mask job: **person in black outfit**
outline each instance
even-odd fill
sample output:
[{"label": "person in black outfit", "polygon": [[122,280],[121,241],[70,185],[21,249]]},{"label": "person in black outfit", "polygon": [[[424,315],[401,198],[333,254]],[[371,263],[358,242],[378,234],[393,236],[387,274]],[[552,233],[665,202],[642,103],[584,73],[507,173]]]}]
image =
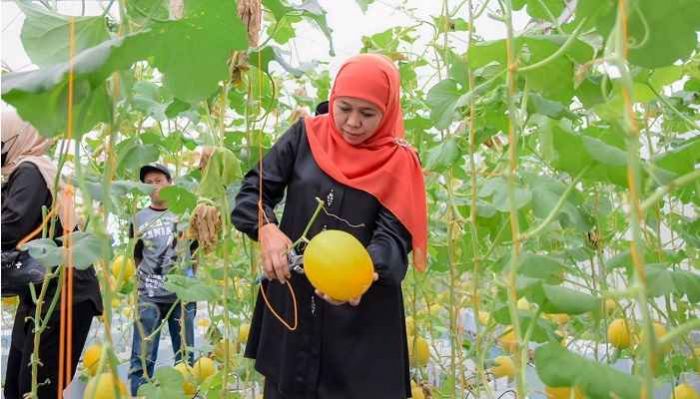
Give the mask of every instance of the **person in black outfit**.
[{"label": "person in black outfit", "polygon": [[[1,237],[2,252],[15,249],[16,245],[43,223],[42,206],[51,209],[54,204],[53,186],[57,170],[45,153],[50,144],[48,140],[40,136],[35,128],[23,120],[14,112],[7,111],[2,113],[2,232]],[[32,320],[35,316],[36,308],[28,288],[26,293],[20,295],[20,301],[15,317],[4,385],[4,398],[9,399],[19,399],[31,391],[32,371],[30,361],[34,348],[34,324]],[[102,314],[102,304],[99,287],[94,268],[90,267],[84,270],[73,270],[73,289],[72,362],[70,376],[74,373],[81,355],[94,316]],[[38,368],[38,398],[55,399],[58,395],[59,349],[60,335],[60,299],[52,314],[42,316],[50,319],[40,338],[39,356],[41,363]],[[70,222],[76,220],[74,204],[64,200],[57,204],[58,216],[56,220],[54,238],[63,235],[63,227],[68,226],[72,232],[74,225]],[[49,302],[56,292],[58,278],[54,278],[49,284],[43,311],[47,311]],[[36,285],[37,296],[42,285]]]},{"label": "person in black outfit", "polygon": [[[427,239],[427,218],[424,182],[417,154],[402,138],[404,133],[400,102],[398,69],[383,56],[365,54],[349,59],[336,77],[326,115],[323,109],[316,109],[317,116],[304,118],[288,129],[262,160],[262,172],[256,167],[246,173],[232,213],[232,222],[237,229],[260,243],[263,271],[267,279],[261,283],[272,308],[290,324],[295,310],[286,284],[291,284],[296,296],[298,327],[292,332],[276,318],[258,293],[245,357],[255,359],[255,369],[265,377],[264,398],[297,398],[402,399],[410,396],[408,348],[401,283],[407,271],[408,253],[413,250],[414,266],[424,271]],[[306,235],[309,239],[325,229],[343,230],[355,236],[368,250],[379,278],[363,296],[346,302],[337,301],[314,289],[304,274],[290,273],[286,253],[292,243],[300,237],[318,204],[315,198],[323,199],[326,212],[321,212]],[[282,221],[277,220],[274,210],[286,195]],[[259,220],[259,180],[262,173],[262,213]]]}]

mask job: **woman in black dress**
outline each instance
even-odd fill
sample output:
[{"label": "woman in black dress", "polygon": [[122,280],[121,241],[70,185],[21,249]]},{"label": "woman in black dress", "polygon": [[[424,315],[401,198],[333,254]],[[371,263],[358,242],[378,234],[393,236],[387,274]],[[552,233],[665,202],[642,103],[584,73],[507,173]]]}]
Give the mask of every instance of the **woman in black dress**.
[{"label": "woman in black dress", "polygon": [[[19,118],[16,113],[8,111],[2,113],[2,251],[10,251],[43,223],[42,206],[51,209],[54,202],[53,189],[57,168],[44,153],[51,143],[45,138],[40,136],[34,127]],[[19,399],[31,391],[32,371],[30,362],[34,347],[34,319],[36,308],[28,289],[20,298],[20,302],[15,316],[4,384],[4,398],[9,399]],[[72,360],[70,376],[74,373],[87,337],[93,317],[103,313],[99,287],[93,267],[83,270],[73,270],[73,301]],[[59,351],[60,335],[60,306],[57,305],[49,318],[49,322],[40,339],[39,356],[41,363],[38,368],[38,398],[53,399],[58,398]],[[68,231],[73,231],[76,221],[74,204],[64,199],[56,204],[58,217],[55,224],[55,238],[62,235],[64,226],[69,227]],[[49,284],[46,297],[49,302],[56,291],[58,278],[54,278]],[[43,307],[44,313],[49,306],[46,302]],[[36,289],[38,296],[41,286],[37,284]]]},{"label": "woman in black dress", "polygon": [[[273,309],[289,322],[294,316],[294,304],[285,285],[288,280],[295,292],[298,309],[298,328],[292,332],[274,317],[259,293],[245,356],[255,359],[255,369],[265,376],[265,398],[310,398],[397,399],[411,396],[407,340],[401,284],[407,269],[407,254],[413,249],[414,266],[424,271],[427,234],[427,220],[424,181],[417,154],[403,139],[404,130],[400,102],[400,82],[397,68],[384,56],[364,54],[347,60],[337,75],[330,98],[329,114],[297,121],[279,140],[262,161],[263,222],[259,223],[258,206],[260,170],[255,168],[246,174],[232,214],[234,226],[256,241],[260,237],[263,269],[268,279],[262,285]],[[304,275],[289,272],[285,253],[291,243],[299,238],[317,206],[316,197],[323,199],[327,213],[321,213],[309,230],[308,239],[325,229],[340,229],[352,234],[366,247],[373,261],[378,279],[361,298],[342,303],[316,292]],[[282,221],[277,220],[273,209],[286,195]]]}]

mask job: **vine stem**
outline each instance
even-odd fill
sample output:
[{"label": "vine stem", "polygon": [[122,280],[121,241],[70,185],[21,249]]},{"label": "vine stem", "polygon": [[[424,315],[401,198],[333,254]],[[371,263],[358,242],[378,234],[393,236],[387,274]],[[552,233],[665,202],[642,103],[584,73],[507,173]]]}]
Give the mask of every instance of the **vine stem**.
[{"label": "vine stem", "polygon": [[647,282],[643,255],[641,251],[644,244],[641,232],[641,224],[644,220],[644,210],[641,206],[639,197],[640,179],[639,128],[632,102],[633,88],[633,81],[627,66],[628,38],[628,14],[627,0],[619,0],[616,27],[613,31],[614,54],[622,76],[622,95],[624,102],[624,126],[627,131],[627,160],[628,200],[630,221],[633,240],[630,245],[630,251],[635,273],[635,284],[638,288],[636,298],[642,318],[644,331],[642,344],[646,357],[643,386],[641,394],[643,399],[654,398],[653,386],[654,376],[653,372],[656,354],[656,340],[647,302]]},{"label": "vine stem", "polygon": [[507,56],[507,68],[508,118],[509,163],[507,181],[507,192],[512,240],[512,251],[509,271],[507,277],[507,287],[508,307],[516,340],[515,355],[516,381],[517,395],[520,399],[526,397],[526,387],[525,374],[527,345],[523,346],[522,333],[517,308],[517,297],[516,284],[518,268],[521,251],[521,243],[517,208],[515,200],[517,161],[518,132],[519,128],[518,113],[515,103],[518,67],[515,53],[514,38],[514,32],[512,20],[512,0],[505,0],[505,10],[504,20],[507,30],[506,46]]},{"label": "vine stem", "polygon": [[[478,199],[476,159],[475,159],[477,142],[476,141],[476,102],[471,101],[469,107],[468,123],[470,179],[471,179],[471,196],[469,221],[472,244],[473,260],[473,284],[472,301],[476,330],[476,339],[475,348],[477,361],[476,364],[477,376],[481,383],[481,385],[489,390],[489,385],[484,366],[485,351],[483,347],[483,335],[481,323],[479,315],[480,311],[480,302],[477,298],[478,290],[480,286],[480,264],[481,260],[479,244],[479,234],[477,222],[477,203]],[[475,17],[473,7],[473,0],[468,0],[468,43],[467,54],[470,54],[474,41],[474,23]],[[475,76],[468,59],[467,62],[468,88],[471,93],[475,86]]]},{"label": "vine stem", "polygon": [[679,110],[672,104],[660,93],[650,84],[645,85],[650,89],[655,96],[666,106],[670,109],[678,116],[692,129],[700,130],[700,125],[689,118]]},{"label": "vine stem", "polygon": [[641,203],[640,207],[642,211],[646,211],[647,209],[651,207],[665,195],[671,192],[675,189],[691,183],[700,178],[700,170],[695,170],[687,174],[681,176],[675,179],[667,184],[656,189],[654,193]]},{"label": "vine stem", "polygon": [[671,344],[675,341],[681,339],[685,339],[691,331],[700,329],[700,319],[692,319],[672,330],[666,335],[662,338],[658,340],[659,346],[667,346]]},{"label": "vine stem", "polygon": [[[72,308],[68,309],[68,313],[64,320],[67,300],[72,300],[72,293],[61,295],[66,274],[66,268],[72,268],[72,253],[70,237],[67,233],[68,226],[63,225],[63,260],[66,264],[57,266],[59,270],[58,283],[51,306],[51,312],[47,312],[43,325],[42,321],[42,311],[45,297],[47,294],[49,282],[56,273],[47,273],[43,281],[40,295],[35,305],[33,347],[31,358],[31,381],[30,398],[38,398],[38,366],[41,362],[39,352],[41,335],[48,325],[58,297],[61,299],[58,359],[59,363],[58,368],[58,392],[62,393],[69,371],[63,372],[66,364],[65,351],[65,334],[68,333],[68,349],[72,348],[70,340],[72,333]],[[63,166],[66,162],[69,149],[68,141],[72,139],[73,129],[73,93],[74,81],[75,29],[75,18],[69,17],[69,23],[68,42],[69,46],[68,57],[70,67],[68,73],[67,98],[67,118],[65,139],[62,143],[57,171],[54,179],[52,192],[54,199],[52,206],[53,210],[58,208],[58,197],[62,194],[59,188],[59,183]],[[52,217],[51,225],[48,237],[54,238],[55,224],[58,217]],[[72,281],[68,281],[68,288],[72,289]],[[72,279],[72,269],[67,274]],[[66,320],[69,324],[66,329]],[[68,361],[72,359],[69,354]],[[69,302],[67,306],[72,306]],[[73,196],[72,191],[69,195]]]},{"label": "vine stem", "polygon": [[525,66],[519,67],[518,70],[520,72],[528,72],[542,67],[548,64],[556,59],[565,53],[577,39],[580,32],[586,21],[586,18],[582,18],[581,22],[577,26],[574,31],[570,34],[566,41],[553,53],[549,56],[536,63]]},{"label": "vine stem", "polygon": [[299,239],[292,244],[292,248],[302,242],[308,242],[307,234],[313,224],[317,218],[320,212],[324,206],[324,202],[320,198],[316,197],[315,198],[317,202],[317,207],[314,212],[311,218],[307,224],[302,234]]},{"label": "vine stem", "polygon": [[565,203],[569,195],[574,189],[576,185],[584,174],[590,169],[590,165],[579,172],[579,173],[573,180],[562,194],[554,207],[543,221],[536,227],[523,233],[520,237],[521,241],[526,241],[537,235],[547,226],[551,223],[561,210]]},{"label": "vine stem", "polygon": [[[462,376],[465,373],[458,373],[458,369],[464,362],[458,362],[458,358],[462,354],[460,333],[457,327],[457,321],[459,310],[459,302],[457,301],[456,284],[459,277],[459,272],[457,269],[455,248],[458,229],[455,216],[455,211],[453,206],[448,206],[445,215],[448,235],[447,242],[447,251],[449,267],[448,301],[449,309],[450,367],[450,377],[451,383],[449,387],[450,391],[451,397],[458,397],[457,392],[458,374]],[[448,204],[454,204],[453,174],[451,169],[447,171],[447,177],[446,187]],[[443,60],[447,61],[449,48],[448,35],[449,29],[443,27],[442,41],[441,46]],[[448,0],[442,0],[441,21],[446,24],[449,18]],[[448,130],[444,134],[444,139],[448,139],[452,133]],[[439,29],[436,34],[436,43],[439,38]],[[446,72],[449,72],[447,63],[445,63]],[[464,381],[459,385],[464,386]]]}]

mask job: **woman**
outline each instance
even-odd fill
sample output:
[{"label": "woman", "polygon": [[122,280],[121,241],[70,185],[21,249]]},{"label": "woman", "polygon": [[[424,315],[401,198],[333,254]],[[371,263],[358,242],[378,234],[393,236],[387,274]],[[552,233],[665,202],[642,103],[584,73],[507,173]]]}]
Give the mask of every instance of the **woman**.
[{"label": "woman", "polygon": [[[252,321],[251,335],[244,355],[256,359],[255,368],[265,376],[265,398],[329,398],[396,399],[410,396],[409,365],[401,283],[407,268],[407,255],[413,248],[414,266],[424,271],[427,239],[427,220],[424,181],[417,155],[403,139],[404,132],[400,100],[400,82],[398,70],[387,58],[365,54],[348,59],[339,71],[330,96],[329,113],[299,121],[284,134],[262,161],[262,186],[264,215],[259,229],[258,206],[260,172],[257,167],[246,174],[232,214],[233,225],[253,239],[260,238],[263,269],[269,280],[262,287],[273,309],[289,323],[294,319],[295,305],[285,284],[288,280],[296,295],[298,326],[294,331],[284,326],[272,313],[259,293]],[[351,233],[365,245],[373,261],[378,279],[363,296],[345,303],[336,301],[314,290],[305,276],[290,272],[285,254],[290,244],[299,238],[317,206],[316,197],[323,199],[327,213],[321,213],[309,230],[308,239],[325,229],[339,229]],[[287,192],[282,220],[279,226],[273,210]]]},{"label": "woman", "polygon": [[[13,112],[2,112],[2,251],[13,251],[19,242],[38,228],[43,223],[42,206],[52,210],[55,197],[61,198],[56,204],[58,218],[55,223],[54,238],[63,235],[64,225],[72,232],[75,228],[76,217],[74,203],[66,196],[54,196],[52,190],[58,169],[45,154],[50,142],[39,135],[36,129]],[[5,379],[4,394],[5,399],[18,399],[31,392],[32,370],[30,362],[34,347],[34,324],[30,318],[34,318],[36,307],[28,290],[21,296],[14,323]],[[73,270],[73,313],[71,378],[75,370],[88,334],[93,316],[102,314],[102,305],[98,283],[94,269],[90,268],[83,270]],[[58,396],[60,325],[60,301],[52,314],[43,316],[49,318],[48,325],[41,335],[39,353],[41,363],[38,368],[38,398],[54,399]],[[54,278],[49,284],[46,298],[52,298],[56,290],[58,278]],[[37,296],[41,287],[37,284]],[[42,309],[49,308],[46,303]]]}]

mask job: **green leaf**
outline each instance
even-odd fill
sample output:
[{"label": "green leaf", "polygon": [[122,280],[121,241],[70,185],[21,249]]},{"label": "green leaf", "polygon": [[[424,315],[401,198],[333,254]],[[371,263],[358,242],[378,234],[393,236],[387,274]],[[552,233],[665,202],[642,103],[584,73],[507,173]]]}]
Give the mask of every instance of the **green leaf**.
[{"label": "green leaf", "polygon": [[[71,245],[72,263],[75,268],[79,270],[83,270],[94,264],[97,260],[101,259],[102,249],[102,239],[91,233],[77,231],[70,234]],[[48,239],[38,239],[28,242],[23,249],[27,249],[30,255],[47,268],[61,265],[67,263],[65,258],[66,252],[62,246],[58,246],[54,240]],[[57,239],[65,243],[67,237],[63,236]],[[108,240],[108,237],[104,237],[103,240]]]},{"label": "green leaf", "polygon": [[565,2],[562,0],[527,0],[527,13],[533,18],[547,21],[551,21],[551,17],[558,18],[565,9]]},{"label": "green leaf", "polygon": [[161,94],[161,89],[153,83],[146,81],[139,81],[134,84],[132,91],[133,95],[132,102],[133,106],[137,109],[159,121],[167,119],[165,112],[171,100]]},{"label": "green leaf", "polygon": [[540,378],[547,386],[556,387],[572,387],[576,386],[583,390],[587,397],[591,399],[608,399],[613,395],[622,399],[637,399],[641,397],[641,382],[638,378],[622,372],[610,366],[586,359],[570,352],[557,343],[548,343],[536,349],[535,354],[535,367]]},{"label": "green leaf", "polygon": [[123,196],[128,193],[137,194],[149,194],[153,190],[153,186],[148,184],[142,183],[139,181],[135,181],[120,180],[111,182],[110,188],[113,196]]},{"label": "green leaf", "polygon": [[458,87],[457,82],[451,79],[447,79],[439,82],[429,90],[427,97],[427,102],[431,112],[430,117],[438,129],[443,129],[449,127],[453,120],[456,107],[456,103],[460,96],[461,92]]},{"label": "green leaf", "polygon": [[157,43],[153,49],[148,49],[152,54],[152,65],[165,74],[164,85],[170,88],[174,96],[184,101],[195,102],[210,95],[217,87],[218,83],[228,77],[228,69],[226,62],[234,50],[244,50],[247,46],[247,32],[245,26],[236,14],[235,2],[211,0],[201,0],[194,2],[186,2],[188,9],[183,20],[158,23],[154,29],[144,35],[141,42],[136,45],[152,46]]},{"label": "green leaf", "polygon": [[433,17],[433,23],[438,29],[438,33],[465,31],[469,31],[469,26],[468,22],[461,18],[452,18],[444,16],[437,17]]},{"label": "green leaf", "polygon": [[19,249],[28,250],[30,256],[35,259],[46,268],[50,268],[59,265],[63,262],[63,249],[57,245],[53,239],[43,238],[45,239],[35,239],[30,241]]},{"label": "green leaf", "polygon": [[[649,264],[657,263],[660,261],[669,262],[667,263],[675,264],[679,262],[679,259],[673,259],[678,257],[678,255],[672,251],[668,250],[658,251],[650,249],[644,249],[643,251],[644,263]],[[627,268],[631,273],[633,266],[630,250],[625,250],[615,255],[606,262],[606,267],[610,269],[621,268]],[[629,243],[624,243],[624,247],[629,247]]]},{"label": "green leaf", "polygon": [[[552,327],[552,323],[540,318],[535,319],[527,312],[519,311],[518,316],[521,326],[522,331],[525,331],[530,328],[530,323],[534,322],[537,323],[533,326],[530,338],[531,341],[541,343],[548,341],[554,337],[554,330]],[[502,306],[493,313],[494,320],[498,323],[504,325],[512,325],[510,313],[507,306]]]},{"label": "green leaf", "polygon": [[541,279],[553,282],[560,283],[562,278],[563,273],[567,271],[567,267],[559,260],[549,256],[533,254],[534,253],[523,253],[521,257],[519,258],[521,263],[518,269],[519,273],[525,276],[537,279]]},{"label": "green leaf", "polygon": [[[540,127],[540,141],[544,158],[549,161],[554,168],[576,176],[585,168],[590,168],[584,177],[595,181],[610,182],[622,187],[627,187],[627,174],[626,167],[613,164],[620,161],[619,155],[606,140],[616,137],[613,130],[603,129],[589,129],[586,135],[573,133],[560,123],[544,123]],[[605,150],[606,154],[596,154],[596,159],[591,153],[597,146]],[[590,149],[586,147],[585,142],[589,143]],[[601,160],[612,164],[604,164]],[[622,137],[620,133],[617,137]]]},{"label": "green leaf", "polygon": [[675,289],[675,285],[670,271],[666,269],[664,265],[657,265],[654,264],[646,266],[648,286],[648,295],[652,297],[656,297],[672,293]]},{"label": "green leaf", "polygon": [[676,65],[666,66],[668,67],[659,68],[654,70],[649,78],[649,83],[653,88],[659,92],[663,89],[663,87],[671,84],[679,80],[683,77],[683,67]]},{"label": "green leaf", "polygon": [[160,367],[155,372],[154,380],[140,386],[138,390],[138,395],[142,397],[146,397],[150,399],[186,399],[187,397],[183,389],[184,379],[181,373],[177,370],[171,367]]},{"label": "green leaf", "polygon": [[528,108],[540,114],[553,119],[561,119],[563,116],[573,120],[575,117],[562,103],[549,100],[537,94],[530,94],[529,99]]},{"label": "green leaf", "polygon": [[148,25],[154,21],[161,21],[169,19],[169,4],[168,0],[129,0],[126,4],[127,14],[129,15],[129,19],[141,25]]},{"label": "green leaf", "polygon": [[183,187],[173,185],[162,188],[159,192],[159,196],[168,203],[168,209],[179,216],[194,209],[197,203],[197,197],[192,193]]},{"label": "green leaf", "polygon": [[262,0],[262,4],[271,11],[277,21],[280,21],[287,14],[298,14],[298,10],[302,10],[302,16],[309,19],[315,23],[317,27],[321,30],[328,40],[329,49],[328,54],[335,57],[335,51],[333,47],[333,31],[328,25],[326,18],[326,11],[320,6],[316,0],[305,0],[302,4],[291,7],[281,0]]},{"label": "green leaf", "polygon": [[[524,73],[530,89],[552,100],[568,103],[574,92],[574,77],[575,65],[571,58],[578,58],[582,55],[593,53],[580,43],[576,42],[565,56],[561,56],[553,60],[544,66]],[[556,39],[566,39],[563,37],[550,36],[545,39],[523,39],[518,50],[521,54],[526,50],[529,55],[528,64],[533,64],[546,58],[558,50],[564,42]],[[581,55],[576,54],[577,49]]]},{"label": "green leaf", "polygon": [[[477,195],[482,198],[491,198],[491,203],[495,208],[501,212],[508,212],[510,209],[508,198],[508,191],[506,179],[501,177],[498,177],[487,180],[482,186]],[[515,190],[515,203],[516,209],[519,209],[526,205],[531,201],[532,195],[531,191],[526,188],[516,187]]]},{"label": "green leaf", "polygon": [[285,14],[293,10],[293,8],[283,4],[282,0],[261,0],[264,7],[271,11],[277,21],[281,19],[285,16]]},{"label": "green leaf", "polygon": [[449,137],[448,139],[429,150],[427,156],[425,167],[426,169],[441,172],[448,169],[456,164],[462,155],[457,143],[457,139],[453,137]]},{"label": "green leaf", "polygon": [[[533,200],[532,205],[535,216],[541,219],[546,218],[559,201],[561,196],[566,189],[566,186],[557,180],[539,177],[532,181],[531,186]],[[564,228],[573,227],[585,232],[590,231],[591,224],[584,216],[582,207],[574,199],[578,191],[575,191],[569,194],[556,218]]]},{"label": "green leaf", "polygon": [[448,374],[444,381],[442,381],[440,388],[438,393],[439,397],[450,397],[454,393],[455,389],[456,382],[454,377],[452,374]]},{"label": "green leaf", "polygon": [[681,175],[692,172],[700,161],[700,136],[697,136],[688,140],[682,145],[672,150],[659,154],[653,159],[653,163],[664,169],[675,173],[680,176]]},{"label": "green leaf", "polygon": [[[96,123],[111,121],[112,104],[105,89],[105,80],[112,72],[130,67],[134,62],[147,59],[163,73],[164,86],[169,88],[175,97],[186,102],[194,103],[212,94],[217,88],[220,81],[228,78],[228,70],[226,62],[234,50],[245,50],[247,46],[247,34],[244,25],[236,15],[235,3],[216,0],[202,0],[195,2],[186,2],[189,7],[184,19],[174,21],[158,21],[153,23],[149,29],[120,38],[110,39],[94,47],[84,50],[75,57],[75,131],[76,137],[92,128]],[[44,136],[53,136],[65,130],[68,62],[35,71],[4,74],[2,87],[3,99],[15,107],[21,116],[36,127]]]},{"label": "green leaf", "polygon": [[[700,28],[700,4],[694,0],[677,0],[673,2],[667,2],[652,0],[639,0],[629,6],[629,12],[627,33],[630,44],[628,59],[632,64],[648,68],[656,68],[671,65],[677,60],[686,58],[691,55],[697,45],[697,32]],[[618,7],[609,7],[609,13],[598,20],[597,28],[600,34],[606,38],[614,27]],[[597,3],[606,3],[602,0]]]},{"label": "green leaf", "polygon": [[576,97],[580,100],[583,105],[589,108],[592,108],[598,105],[605,103],[607,99],[603,94],[604,93],[608,94],[611,89],[609,88],[604,91],[601,88],[601,78],[598,76],[588,76],[581,81],[576,88],[575,93]]},{"label": "green leaf", "polygon": [[446,79],[439,82],[429,90],[426,101],[430,109],[430,118],[434,123],[436,128],[441,129],[447,129],[457,116],[457,108],[468,105],[473,99],[474,95],[469,93],[463,93],[463,90],[459,88],[458,83],[452,79]]},{"label": "green leaf", "polygon": [[128,170],[134,170],[139,168],[144,165],[157,161],[159,157],[160,152],[157,146],[152,144],[141,145],[134,143],[125,152],[125,153],[118,158],[117,170],[121,172]]},{"label": "green leaf", "polygon": [[165,286],[167,290],[174,292],[181,301],[186,302],[206,301],[207,302],[217,300],[219,293],[215,288],[198,279],[179,275],[168,275],[166,279]]},{"label": "green leaf", "polygon": [[673,230],[676,231],[687,245],[700,249],[700,218],[688,217],[681,215],[673,215],[671,218]]},{"label": "green leaf", "polygon": [[73,19],[74,28],[74,50],[76,54],[85,49],[95,46],[109,38],[105,17],[72,17],[58,14],[42,7],[36,6],[24,1],[18,1],[17,5],[24,13],[26,17],[23,24],[20,37],[24,48],[33,63],[41,67],[67,62],[69,54],[69,28],[70,20]]},{"label": "green leaf", "polygon": [[247,97],[247,99],[249,108],[255,109],[259,107],[268,111],[273,109],[277,104],[278,100],[269,75],[260,73],[259,69],[255,67],[250,67],[250,69],[246,75],[248,79],[250,92],[255,94]]},{"label": "green leaf", "polygon": [[[574,85],[575,65],[589,62],[593,55],[593,49],[587,44],[579,40],[574,40],[570,47],[566,49],[562,55],[543,66],[534,70],[523,73],[528,83],[530,90],[541,94],[548,99],[564,103],[568,103],[574,93]],[[560,35],[549,35],[545,36],[522,36],[515,39],[515,50],[519,57],[528,60],[522,64],[533,64],[543,60],[559,50],[568,37]],[[478,43],[471,47],[467,58],[472,68],[477,69],[494,62],[500,64],[503,70],[506,66],[506,51],[505,40]]]},{"label": "green leaf", "polygon": [[673,283],[676,287],[676,292],[680,295],[685,294],[691,304],[700,302],[700,276],[695,273],[693,273],[683,270],[678,270],[671,273],[671,278],[673,279]]},{"label": "green leaf", "polygon": [[[14,106],[21,117],[32,124],[42,136],[53,137],[64,133],[66,128],[68,89],[67,81],[62,80],[66,72],[62,65],[58,65],[37,71],[11,73],[3,74],[2,99]],[[75,83],[74,91],[75,95],[73,104],[74,126],[73,138],[79,138],[85,133],[91,130],[97,123],[111,120],[112,110],[110,101],[104,85],[95,86],[90,82],[78,79]]]},{"label": "green leaf", "polygon": [[613,146],[607,144],[602,141],[592,137],[586,136],[582,136],[584,147],[591,157],[597,161],[605,165],[618,166],[625,166],[627,163],[627,156],[625,152]]},{"label": "green leaf", "polygon": [[598,18],[609,14],[615,6],[615,4],[606,0],[578,0],[575,14],[578,20],[585,18],[587,19],[586,27],[594,27]]},{"label": "green leaf", "polygon": [[700,302],[700,275],[691,272],[680,270],[675,271],[667,269],[664,265],[656,264],[646,265],[647,278],[649,286],[649,296],[656,297],[672,293],[678,294],[680,296],[685,295],[690,303],[695,303]]},{"label": "green leaf", "polygon": [[[287,15],[278,22],[277,25],[272,25],[268,28],[267,33],[278,43],[283,45],[287,43],[294,37],[296,33],[294,28],[294,24],[302,21],[301,17],[295,16],[291,16]],[[257,58],[251,58],[255,60]]]},{"label": "green leaf", "polygon": [[[461,55],[456,53],[449,48],[448,51],[440,52],[444,63],[449,66],[448,76],[447,77],[457,82],[461,87],[466,88],[469,86],[468,78],[469,74],[468,67],[469,67],[464,55]],[[485,78],[489,77],[481,76]]]},{"label": "green leaf", "polygon": [[552,285],[542,283],[531,286],[526,295],[530,301],[539,305],[542,311],[546,313],[563,313],[575,315],[593,311],[600,308],[600,299],[586,293],[562,286]]},{"label": "green leaf", "polygon": [[285,58],[285,51],[278,47],[270,45],[268,45],[261,50],[250,53],[250,59],[254,60],[255,66],[259,65],[265,73],[270,73],[270,62],[275,61],[286,71],[298,78],[302,76],[306,72],[302,69],[293,67]]},{"label": "green leaf", "polygon": [[306,0],[302,3],[294,8],[304,10],[303,16],[312,20],[326,37],[329,43],[329,56],[335,56],[334,45],[332,35],[333,30],[328,25],[326,17],[327,13],[319,4],[317,0]]},{"label": "green leaf", "polygon": [[166,108],[165,113],[166,118],[174,118],[182,113],[191,109],[191,104],[185,102],[178,99],[174,99]]},{"label": "green leaf", "polygon": [[363,13],[366,13],[368,9],[369,5],[371,5],[376,0],[356,0],[357,3],[361,9]]},{"label": "green leaf", "polygon": [[[153,190],[153,186],[136,181],[124,180],[118,180],[110,182],[108,194],[110,196],[112,203],[120,203],[127,194],[137,195],[148,194]],[[86,176],[84,184],[93,201],[103,201],[103,194],[102,181],[100,181],[98,177],[92,176]],[[80,183],[76,178],[72,179],[72,184],[76,187],[81,187]]]},{"label": "green leaf", "polygon": [[92,233],[76,231],[70,234],[68,237],[64,236],[59,238],[59,240],[65,243],[67,238],[70,240],[71,244],[73,260],[73,265],[80,270],[86,269],[102,258],[102,243],[105,239],[109,242],[110,238],[105,236],[101,238]]}]

